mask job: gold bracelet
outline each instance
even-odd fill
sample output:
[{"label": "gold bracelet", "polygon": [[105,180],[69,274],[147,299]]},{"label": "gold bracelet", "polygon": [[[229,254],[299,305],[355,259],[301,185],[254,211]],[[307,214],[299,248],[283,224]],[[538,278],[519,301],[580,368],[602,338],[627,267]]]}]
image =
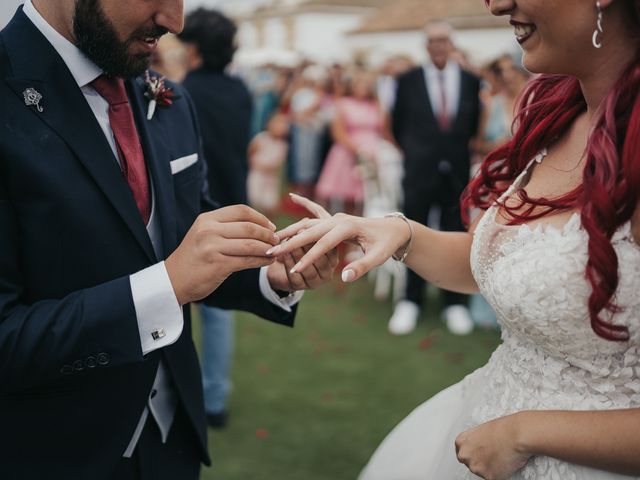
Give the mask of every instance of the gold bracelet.
[{"label": "gold bracelet", "polygon": [[383,218],[398,218],[404,220],[407,224],[409,231],[410,235],[408,241],[404,244],[403,249],[401,254],[399,255],[395,253],[392,256],[393,259],[400,262],[404,262],[408,256],[410,252],[413,238],[413,229],[411,224],[409,220],[403,213],[399,212],[391,212],[393,213],[386,214]]}]

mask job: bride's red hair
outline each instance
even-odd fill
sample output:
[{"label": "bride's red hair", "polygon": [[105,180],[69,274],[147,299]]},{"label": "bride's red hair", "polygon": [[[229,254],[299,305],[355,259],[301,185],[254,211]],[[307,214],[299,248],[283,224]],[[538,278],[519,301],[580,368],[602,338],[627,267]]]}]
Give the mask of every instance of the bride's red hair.
[{"label": "bride's red hair", "polygon": [[[618,259],[611,242],[612,236],[621,225],[630,220],[639,202],[640,184],[640,68],[640,55],[633,62],[627,67],[608,94],[601,105],[597,123],[587,142],[585,165],[582,185],[558,198],[530,198],[523,189],[519,191],[520,205],[504,207],[515,223],[529,221],[557,211],[576,209],[581,212],[581,222],[589,237],[586,276],[592,288],[588,303],[591,325],[595,333],[606,340],[625,341],[629,338],[628,328],[610,323],[602,317],[603,309],[614,314],[618,309],[613,298],[618,285]],[[529,83],[522,95],[519,112],[514,122],[514,134],[511,141],[489,154],[463,194],[461,211],[466,212],[473,207],[487,209],[506,189],[536,154],[566,132],[578,115],[587,109],[578,80],[573,77],[557,75],[542,75]],[[635,12],[635,28],[640,32],[640,0],[628,0],[630,8]]]}]

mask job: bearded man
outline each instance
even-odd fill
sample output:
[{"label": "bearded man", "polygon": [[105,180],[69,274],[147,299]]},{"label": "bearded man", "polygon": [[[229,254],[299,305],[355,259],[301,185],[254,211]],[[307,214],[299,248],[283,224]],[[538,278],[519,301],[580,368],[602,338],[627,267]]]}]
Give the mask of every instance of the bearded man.
[{"label": "bearded man", "polygon": [[176,479],[197,480],[201,462],[209,463],[200,373],[191,335],[189,303],[198,300],[217,307],[245,310],[283,325],[292,325],[300,290],[327,282],[337,261],[333,255],[300,274],[288,274],[302,251],[276,262],[264,252],[278,242],[272,222],[244,205],[217,209],[208,194],[205,167],[192,100],[179,86],[163,82],[146,68],[161,35],[182,30],[183,0],[28,0],[0,35],[0,97],[2,101],[0,151],[0,479]]}]

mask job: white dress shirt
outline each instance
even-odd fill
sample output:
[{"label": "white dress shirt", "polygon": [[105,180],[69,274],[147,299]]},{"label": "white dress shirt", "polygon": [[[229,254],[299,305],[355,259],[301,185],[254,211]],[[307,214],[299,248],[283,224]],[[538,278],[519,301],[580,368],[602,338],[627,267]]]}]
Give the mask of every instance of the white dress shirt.
[{"label": "white dress shirt", "polygon": [[[461,72],[459,64],[453,60],[449,60],[443,70],[439,70],[433,63],[429,62],[423,67],[425,76],[426,85],[431,105],[436,118],[439,116],[442,103],[442,85],[444,84],[445,90],[447,113],[447,117],[453,122],[457,116],[460,98],[461,82]],[[439,79],[441,74],[444,80]]]},{"label": "white dress shirt", "polygon": [[[140,337],[142,353],[145,355],[155,350],[168,346],[177,341],[183,330],[183,313],[175,295],[164,261],[129,276]],[[77,83],[102,130],[114,154],[114,161],[119,161],[114,134],[109,121],[108,110],[110,105],[89,84],[102,74],[102,70],[85,56],[77,47],[58,32],[45,20],[35,8],[30,0],[26,0],[23,9],[25,14],[52,45],[66,65]],[[150,410],[157,423],[162,437],[162,442],[166,441],[173,419],[177,402],[177,396],[165,366],[160,362],[154,384],[131,441],[124,454],[127,458],[132,455],[147,418]],[[301,299],[302,291],[281,299],[268,283],[266,267],[260,273],[260,290],[267,300],[288,312]],[[152,207],[149,222],[146,227],[157,258],[161,258],[163,250],[161,233],[155,209],[155,190],[151,182]],[[165,334],[161,339],[151,334],[162,328]]]}]

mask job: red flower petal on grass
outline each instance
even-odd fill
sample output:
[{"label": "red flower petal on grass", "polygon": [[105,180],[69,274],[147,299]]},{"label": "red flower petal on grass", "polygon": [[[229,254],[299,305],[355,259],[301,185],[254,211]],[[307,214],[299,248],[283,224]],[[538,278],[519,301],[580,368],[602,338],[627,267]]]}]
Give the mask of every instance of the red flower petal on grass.
[{"label": "red flower petal on grass", "polygon": [[419,345],[419,349],[421,350],[425,350],[430,348],[433,344],[433,338],[429,337],[425,337],[420,341]]},{"label": "red flower petal on grass", "polygon": [[256,438],[261,439],[265,439],[267,438],[269,434],[267,429],[262,428],[258,428],[257,430],[256,428],[255,434]]},{"label": "red flower petal on grass", "polygon": [[439,336],[440,335],[440,331],[438,330],[434,330],[421,340],[419,344],[419,349],[422,350],[426,350],[432,347]]}]

